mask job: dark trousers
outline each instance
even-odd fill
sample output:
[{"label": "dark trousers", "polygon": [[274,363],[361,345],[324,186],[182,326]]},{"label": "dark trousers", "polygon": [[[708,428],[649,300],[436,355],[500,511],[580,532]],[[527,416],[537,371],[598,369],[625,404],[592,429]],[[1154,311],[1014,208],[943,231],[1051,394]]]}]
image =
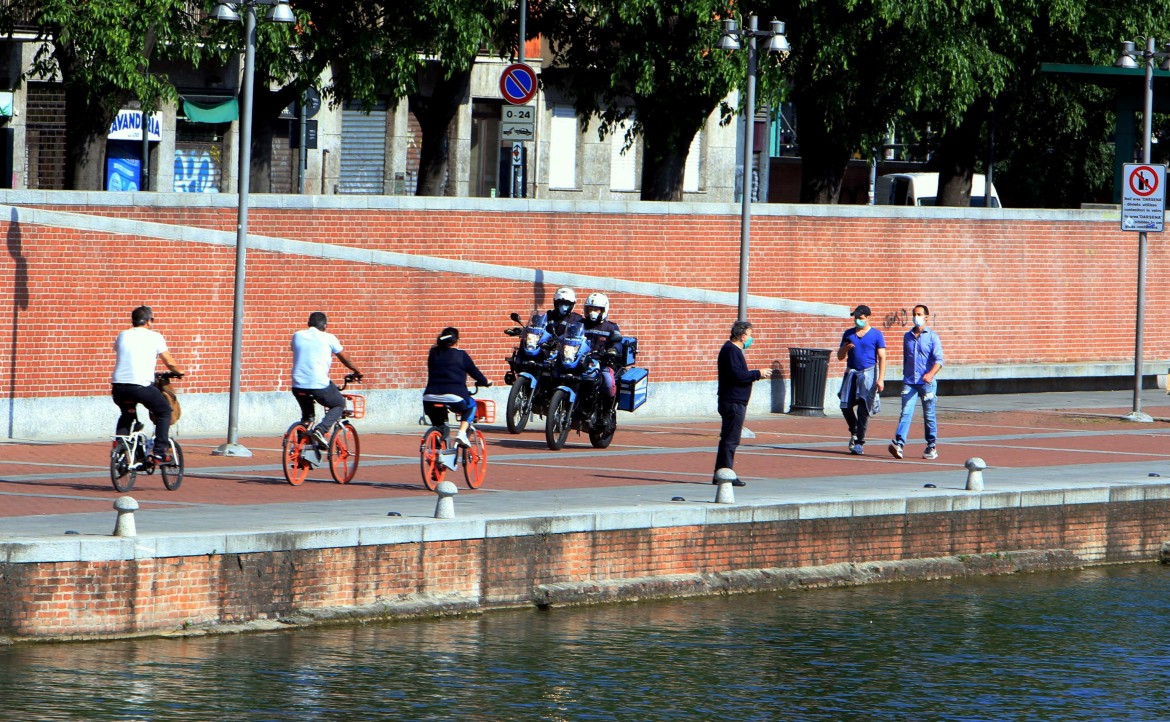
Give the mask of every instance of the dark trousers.
[{"label": "dark trousers", "polygon": [[715,470],[734,467],[734,455],[740,442],[742,430],[746,414],[747,405],[743,403],[718,401],[718,411],[722,420],[719,442],[715,465]]},{"label": "dark trousers", "polygon": [[126,435],[130,433],[134,423],[138,421],[136,405],[141,404],[156,418],[155,439],[154,447],[159,453],[169,448],[169,428],[171,424],[172,408],[164,394],[154,385],[144,386],[133,384],[116,384],[112,384],[111,394],[114,401],[121,410],[116,426],[116,435]]},{"label": "dark trousers", "polygon": [[336,385],[331,382],[327,387],[316,389],[293,388],[292,392],[301,409],[302,423],[308,425],[315,416],[315,403],[320,403],[326,407],[326,412],[321,422],[315,428],[326,434],[336,422],[341,419],[345,408],[345,399]]},{"label": "dark trousers", "polygon": [[858,444],[864,444],[869,417],[869,411],[867,403],[862,398],[854,401],[847,407],[842,409],[842,413],[848,425],[851,435],[855,436]]}]

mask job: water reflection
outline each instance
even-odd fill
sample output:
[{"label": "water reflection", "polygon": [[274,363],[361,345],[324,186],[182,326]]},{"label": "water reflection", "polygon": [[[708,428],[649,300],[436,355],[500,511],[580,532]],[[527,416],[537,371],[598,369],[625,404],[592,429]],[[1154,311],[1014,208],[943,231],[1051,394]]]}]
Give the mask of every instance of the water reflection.
[{"label": "water reflection", "polygon": [[0,650],[0,719],[40,720],[659,719],[957,720],[996,719],[1167,719],[1170,634],[1163,621],[1170,592],[1170,572],[1154,564],[1063,573],[562,610],[502,612],[476,617],[218,637],[21,646]]}]

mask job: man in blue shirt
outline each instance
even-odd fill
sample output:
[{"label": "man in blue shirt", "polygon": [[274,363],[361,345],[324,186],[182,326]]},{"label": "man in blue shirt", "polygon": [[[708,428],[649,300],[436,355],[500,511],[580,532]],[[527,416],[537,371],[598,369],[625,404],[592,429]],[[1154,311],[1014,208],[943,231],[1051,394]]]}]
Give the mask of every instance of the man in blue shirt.
[{"label": "man in blue shirt", "polygon": [[913,328],[905,333],[903,341],[903,383],[901,399],[901,414],[895,438],[889,447],[890,454],[899,460],[904,457],[903,449],[917,400],[922,399],[926,447],[923,459],[937,459],[937,424],[935,407],[937,384],[934,379],[944,362],[943,350],[941,340],[926,324],[929,318],[929,311],[926,305],[920,304],[913,309]]},{"label": "man in blue shirt", "polygon": [[882,332],[869,324],[870,308],[866,305],[858,305],[853,314],[854,326],[843,333],[837,356],[838,360],[847,360],[847,366],[840,393],[840,406],[850,432],[849,450],[853,454],[861,456],[864,452],[865,437],[869,416],[880,409],[880,393],[884,388],[884,379],[886,360],[886,346]]}]

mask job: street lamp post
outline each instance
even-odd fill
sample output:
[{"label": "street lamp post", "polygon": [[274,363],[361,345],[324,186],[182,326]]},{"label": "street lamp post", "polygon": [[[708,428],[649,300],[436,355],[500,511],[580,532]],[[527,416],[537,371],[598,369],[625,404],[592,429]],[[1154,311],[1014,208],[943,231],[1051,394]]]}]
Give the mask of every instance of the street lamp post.
[{"label": "street lamp post", "polygon": [[[1155,58],[1165,58],[1161,69],[1170,71],[1170,52],[1157,52],[1155,38],[1147,37],[1145,50],[1139,51],[1133,41],[1123,41],[1119,56],[1114,65],[1120,68],[1137,68],[1139,57],[1144,67],[1143,145],[1142,162],[1148,165],[1151,161],[1153,99],[1153,72]],[[1126,421],[1153,422],[1152,417],[1141,410],[1141,395],[1143,375],[1143,351],[1147,242],[1147,231],[1141,230],[1138,237],[1138,260],[1136,306],[1134,376],[1133,411],[1125,416]]]},{"label": "street lamp post", "polygon": [[741,227],[738,294],[738,320],[745,321],[747,317],[748,280],[751,212],[751,174],[754,139],[755,91],[758,59],[757,38],[768,38],[767,51],[779,53],[783,57],[789,53],[790,46],[784,34],[785,24],[777,20],[771,21],[769,30],[758,30],[758,16],[752,15],[746,18],[745,27],[740,28],[734,19],[722,20],[723,27],[719,47],[724,50],[733,51],[741,48],[745,39],[748,50],[748,62],[743,114],[744,119],[743,164],[743,174],[741,208]]},{"label": "street lamp post", "polygon": [[242,6],[244,10],[245,28],[245,59],[241,97],[239,144],[237,232],[234,277],[233,319],[228,429],[226,442],[213,451],[213,455],[252,457],[251,451],[238,442],[238,426],[242,353],[242,336],[244,316],[245,269],[251,158],[251,135],[256,37],[256,5],[273,6],[266,19],[276,22],[288,23],[295,22],[295,17],[288,5],[288,0],[245,0],[241,2],[225,2],[216,7],[213,16],[220,21],[238,21],[240,17],[237,11]]}]

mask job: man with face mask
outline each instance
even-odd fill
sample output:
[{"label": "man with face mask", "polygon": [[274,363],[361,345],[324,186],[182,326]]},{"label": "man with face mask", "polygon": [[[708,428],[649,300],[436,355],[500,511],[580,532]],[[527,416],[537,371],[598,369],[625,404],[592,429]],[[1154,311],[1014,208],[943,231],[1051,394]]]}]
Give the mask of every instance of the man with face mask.
[{"label": "man with face mask", "polygon": [[[740,320],[734,323],[731,329],[730,339],[724,343],[720,351],[717,364],[718,370],[717,407],[722,420],[718,449],[715,464],[715,472],[725,469],[733,472],[735,450],[739,446],[744,421],[753,383],[758,380],[771,378],[772,369],[749,370],[746,361],[745,352],[753,343],[752,323]],[[744,486],[745,482],[736,477],[730,482],[735,486]],[[719,484],[717,476],[712,483]]]},{"label": "man with face mask", "polygon": [[929,460],[937,458],[937,424],[935,408],[937,385],[934,379],[944,362],[941,340],[926,324],[929,319],[929,311],[926,305],[920,304],[913,308],[913,328],[905,333],[903,341],[903,382],[901,398],[901,414],[895,437],[889,448],[891,455],[898,459],[903,459],[903,450],[917,400],[922,399],[926,448],[922,457]]},{"label": "man with face mask", "polygon": [[[621,331],[615,322],[608,320],[609,300],[605,294],[595,291],[587,297],[584,308],[585,312],[583,323],[585,335],[592,351],[598,352],[615,347]],[[601,370],[603,391],[608,399],[616,399],[616,381],[613,368],[604,365]]]},{"label": "man with face mask", "polygon": [[576,299],[575,291],[568,287],[562,287],[556,291],[553,297],[553,308],[547,311],[547,331],[555,336],[563,336],[569,324],[582,322],[583,318],[581,314],[573,311]]},{"label": "man with face mask", "polygon": [[880,393],[884,388],[884,379],[886,360],[886,345],[881,331],[869,325],[870,308],[866,305],[858,305],[853,313],[854,326],[844,332],[837,354],[838,360],[847,360],[847,366],[840,393],[840,407],[848,425],[851,436],[848,446],[851,453],[857,455],[864,454],[865,437],[869,416],[880,409]]}]

